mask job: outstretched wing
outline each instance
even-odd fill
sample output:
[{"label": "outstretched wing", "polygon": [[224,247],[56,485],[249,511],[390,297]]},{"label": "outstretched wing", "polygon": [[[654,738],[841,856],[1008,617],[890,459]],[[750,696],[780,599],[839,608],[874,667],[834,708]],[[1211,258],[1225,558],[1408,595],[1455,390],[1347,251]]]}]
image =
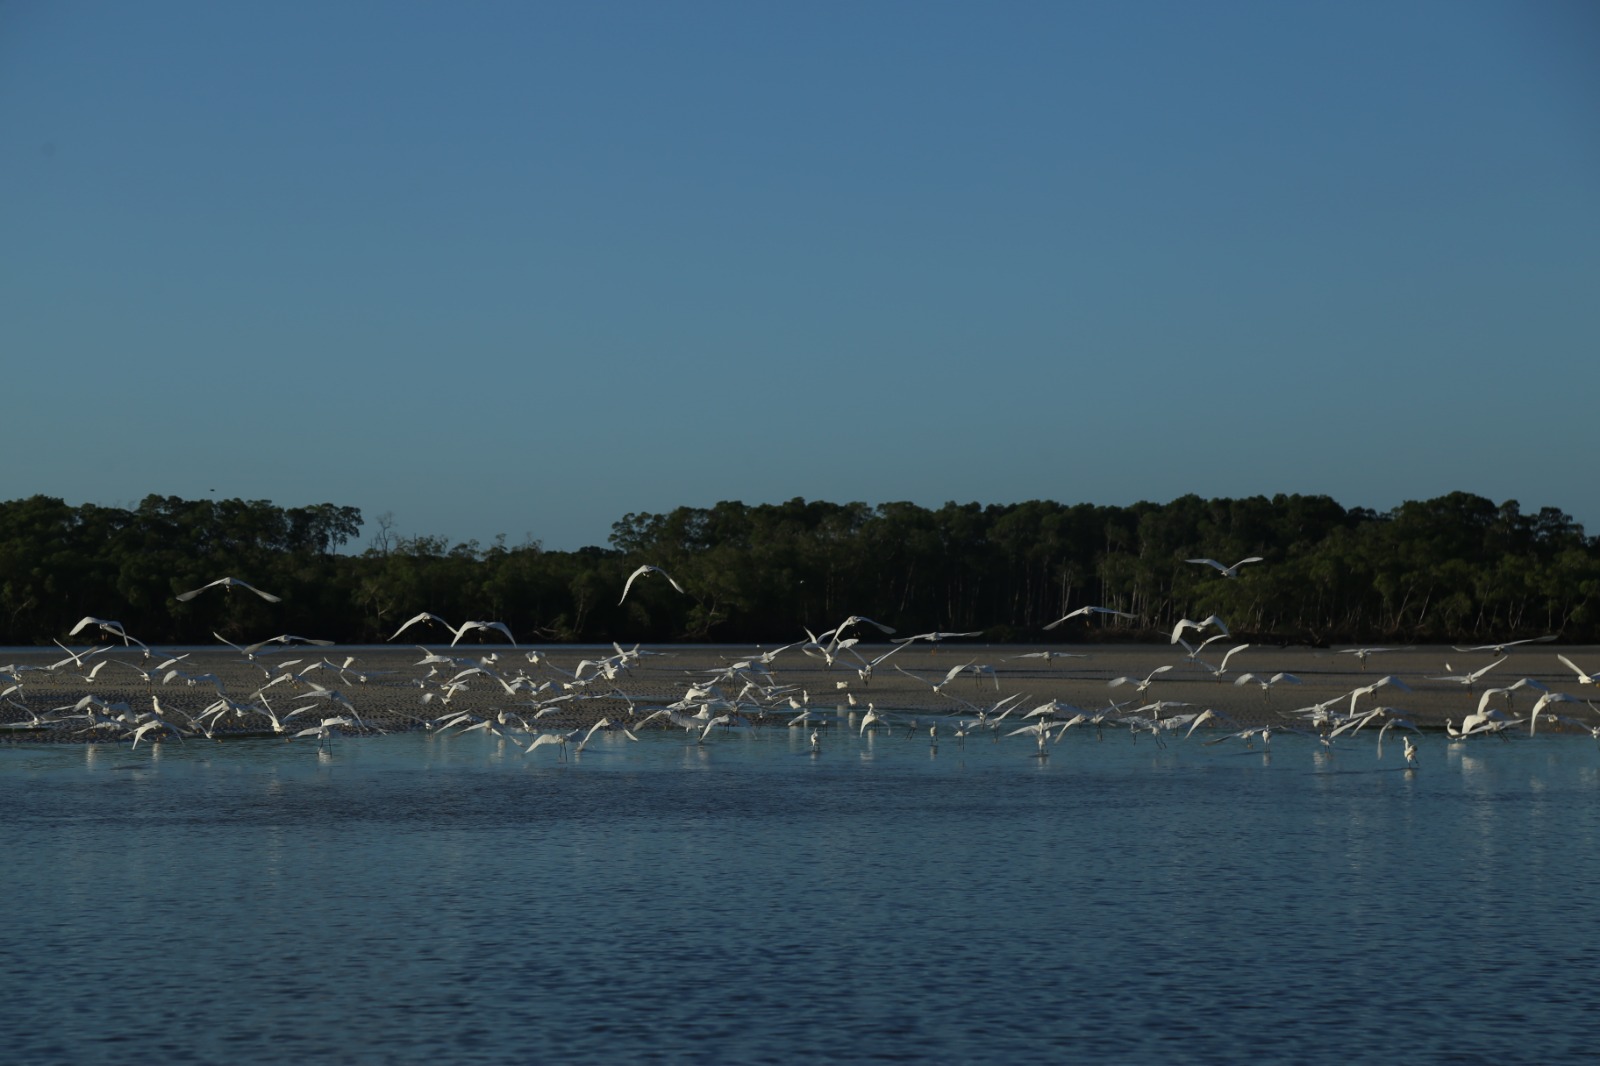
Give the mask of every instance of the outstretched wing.
[{"label": "outstretched wing", "polygon": [[429,612],[424,611],[413,617],[400,626],[392,636],[388,639],[392,641],[408,628],[423,621],[439,623],[449,629],[454,629],[444,619]]}]

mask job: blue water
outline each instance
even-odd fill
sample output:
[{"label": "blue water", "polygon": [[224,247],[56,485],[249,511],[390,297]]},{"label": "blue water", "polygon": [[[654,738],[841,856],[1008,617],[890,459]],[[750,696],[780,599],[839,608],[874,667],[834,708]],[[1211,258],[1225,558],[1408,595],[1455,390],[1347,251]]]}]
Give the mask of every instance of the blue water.
[{"label": "blue water", "polygon": [[576,761],[498,748],[493,738],[408,735],[338,740],[330,750],[268,742],[0,749],[5,939],[0,958],[8,1062],[823,1062],[1591,1062],[1600,1038],[1591,977],[1600,954],[1597,906],[1600,752],[1593,743],[1558,737],[1452,746],[1428,737],[1417,773],[1402,771],[1395,744],[1380,762],[1365,742],[1328,755],[1300,737],[1275,740],[1273,754],[1075,734],[1040,761],[1022,739],[992,743],[834,737],[812,758],[798,729],[686,742],[678,734],[601,738]]}]

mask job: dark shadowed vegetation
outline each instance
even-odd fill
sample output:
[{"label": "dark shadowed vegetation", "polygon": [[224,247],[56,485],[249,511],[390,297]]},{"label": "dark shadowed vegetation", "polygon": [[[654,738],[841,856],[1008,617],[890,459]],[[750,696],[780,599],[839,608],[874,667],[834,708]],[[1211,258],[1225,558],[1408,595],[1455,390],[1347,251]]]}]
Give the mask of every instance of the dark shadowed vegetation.
[{"label": "dark shadowed vegetation", "polygon": [[[40,644],[61,638],[85,614],[114,619],[146,642],[199,643],[288,632],[352,643],[382,641],[415,612],[506,622],[521,642],[789,642],[860,612],[905,632],[981,629],[990,642],[1162,638],[1179,618],[1221,614],[1240,635],[1281,642],[1502,640],[1549,633],[1575,643],[1600,639],[1600,543],[1558,508],[1525,513],[1518,504],[1455,493],[1382,512],[1345,508],[1328,497],[1288,495],[1208,500],[1195,496],[1123,507],[1032,501],[1015,505],[789,502],[752,507],[738,502],[627,515],[614,524],[609,546],[566,552],[399,534],[385,515],[360,552],[351,551],[364,525],[358,509],[327,504],[286,509],[265,501],[146,498],[135,509],[68,504],[44,495],[0,504],[0,644]],[[173,596],[227,574],[282,595],[280,605],[218,589],[183,604]],[[1046,634],[1043,626],[1088,603],[1130,611],[1138,620],[1069,624]],[[618,605],[627,575],[642,562],[666,568],[689,592],[681,596],[662,581],[643,581]],[[1266,559],[1231,580],[1185,559],[1208,556],[1229,563],[1253,554]]]}]

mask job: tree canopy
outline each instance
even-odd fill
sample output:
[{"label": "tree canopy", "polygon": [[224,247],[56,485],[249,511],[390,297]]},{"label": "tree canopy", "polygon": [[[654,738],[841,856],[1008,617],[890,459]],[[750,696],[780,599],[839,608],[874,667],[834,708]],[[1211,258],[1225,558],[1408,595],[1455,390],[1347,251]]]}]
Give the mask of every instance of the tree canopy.
[{"label": "tree canopy", "polygon": [[[982,630],[990,641],[1140,639],[1166,633],[1179,618],[1221,613],[1237,633],[1289,643],[1367,640],[1452,641],[1552,634],[1577,643],[1600,638],[1600,541],[1554,506],[1527,513],[1518,505],[1459,492],[1378,512],[1345,508],[1326,496],[1187,497],[1123,507],[1036,501],[1008,505],[788,502],[626,514],[613,525],[609,547],[555,553],[533,543],[511,547],[399,534],[385,515],[363,551],[348,551],[364,527],[360,510],[327,503],[287,509],[267,502],[148,496],[134,509],[71,505],[45,495],[0,503],[0,644],[40,644],[61,638],[84,615],[114,618],[145,642],[192,643],[286,631],[350,643],[381,642],[412,614],[426,610],[447,618],[503,620],[523,642],[787,642],[858,612],[910,631]],[[174,594],[233,575],[282,597],[279,604],[221,591],[179,603]],[[1078,606],[1108,606],[1136,616],[1046,633],[1043,627]],[[643,562],[665,568],[688,592],[682,596],[663,582],[642,582],[618,604],[627,576]],[[1230,578],[1187,559],[1209,557],[1228,563],[1251,556],[1265,559]]]}]

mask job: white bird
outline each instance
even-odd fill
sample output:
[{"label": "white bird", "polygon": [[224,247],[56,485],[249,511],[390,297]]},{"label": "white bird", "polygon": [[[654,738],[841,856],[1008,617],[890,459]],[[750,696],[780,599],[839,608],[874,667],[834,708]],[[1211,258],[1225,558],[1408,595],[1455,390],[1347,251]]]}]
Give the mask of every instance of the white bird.
[{"label": "white bird", "polygon": [[1258,736],[1262,738],[1264,748],[1270,753],[1272,733],[1284,731],[1304,736],[1313,735],[1293,727],[1267,725],[1248,728],[1241,731],[1205,741],[1206,746],[1212,746],[1236,739],[1244,741],[1246,747],[1253,747],[1253,739]]},{"label": "white bird", "polygon": [[642,565],[631,574],[626,582],[622,596],[619,600],[619,606],[624,602],[634,581],[640,577],[652,574],[660,574],[681,594],[686,594],[684,588],[664,570],[658,567],[646,564]]},{"label": "white bird", "polygon": [[1581,684],[1595,684],[1600,683],[1600,673],[1591,674],[1587,673],[1563,655],[1558,654],[1557,658],[1577,675],[1577,681]]},{"label": "white bird", "polygon": [[1486,733],[1500,733],[1510,723],[1505,721],[1497,721],[1481,715],[1473,714],[1465,717],[1459,730],[1454,724],[1453,719],[1447,718],[1444,723],[1447,734],[1453,739],[1461,739],[1471,736]]},{"label": "white bird", "polygon": [[1187,559],[1187,563],[1208,565],[1221,572],[1222,576],[1229,578],[1238,577],[1238,568],[1248,564],[1264,561],[1263,557],[1248,557],[1230,566],[1225,565],[1215,560],[1209,558]]},{"label": "white bird", "polygon": [[1219,630],[1223,636],[1228,636],[1229,632],[1223,620],[1218,616],[1214,614],[1198,622],[1185,618],[1180,620],[1173,629],[1169,643],[1178,643],[1185,629],[1191,629],[1200,630],[1213,625]]},{"label": "white bird", "polygon": [[[603,729],[611,729],[613,725],[608,718],[601,718],[590,727],[575,750],[574,754],[581,754],[588,743],[595,733]],[[631,740],[637,741],[637,737],[625,728],[621,731]]]},{"label": "white bird", "polygon": [[1155,667],[1143,680],[1125,676],[1116,678],[1108,682],[1109,687],[1115,687],[1125,684],[1133,684],[1138,692],[1143,693],[1148,689],[1157,675],[1173,669],[1171,664]]},{"label": "white bird", "polygon": [[951,667],[941,682],[932,686],[935,692],[941,691],[944,685],[948,684],[963,673],[973,673],[976,681],[985,674],[993,679],[997,692],[1000,688],[998,677],[994,668],[989,665],[981,665],[973,661],[969,663]]},{"label": "white bird", "polygon": [[71,662],[76,669],[84,669],[85,662],[96,655],[109,651],[109,646],[97,646],[82,653],[76,653],[57,640],[52,640],[55,644],[68,654],[69,658],[58,661],[44,668],[51,672],[55,672]]},{"label": "white bird", "polygon": [[1465,652],[1489,651],[1498,655],[1503,655],[1508,648],[1529,643],[1543,643],[1552,642],[1558,638],[1554,634],[1537,637],[1505,642],[1505,643],[1463,648],[1453,646],[1456,651]]},{"label": "white bird", "polygon": [[1417,761],[1418,749],[1410,737],[1403,737],[1404,744],[1403,755],[1408,767],[1414,769],[1417,765]]},{"label": "white bird", "polygon": [[1369,685],[1356,688],[1350,694],[1350,707],[1349,714],[1354,716],[1357,700],[1362,695],[1371,695],[1381,688],[1388,686],[1392,686],[1407,692],[1412,691],[1410,687],[1392,675],[1388,675]]},{"label": "white bird", "polygon": [[1218,633],[1206,638],[1197,645],[1192,645],[1180,636],[1176,642],[1184,647],[1186,652],[1186,658],[1192,661],[1198,661],[1198,656],[1211,643],[1228,638],[1228,634]]},{"label": "white bird", "polygon": [[896,632],[895,628],[886,625],[864,616],[851,615],[833,630],[822,633],[818,640],[826,640],[830,638],[832,646],[837,646],[842,640],[846,630],[862,623],[870,624],[887,635],[891,635]]},{"label": "white bird", "polygon": [[413,617],[401,625],[389,639],[391,641],[397,637],[408,628],[416,624],[424,622],[441,625],[454,634],[456,628],[440,616],[424,611]]},{"label": "white bird", "polygon": [[[1550,692],[1539,698],[1534,705],[1530,714],[1529,725],[1529,736],[1534,735],[1539,717],[1543,713],[1546,718],[1560,718],[1552,712],[1546,714],[1544,709],[1550,704],[1557,702],[1583,702],[1577,698],[1564,693]],[[1480,712],[1484,709],[1480,706]]]},{"label": "white bird", "polygon": [[1185,734],[1185,738],[1193,734],[1193,732],[1203,724],[1213,721],[1223,721],[1236,728],[1238,724],[1226,715],[1213,709],[1205,709],[1193,718]]},{"label": "white bird", "polygon": [[[1005,734],[1007,737],[1028,734],[1036,735],[1037,741],[1036,757],[1047,758],[1049,753],[1046,745],[1050,739],[1050,732],[1054,725],[1053,721],[1042,718],[1032,724],[1011,731]],[[1061,735],[1065,734],[1066,728],[1061,729]],[[1060,736],[1055,738],[1059,742]]]},{"label": "white bird", "polygon": [[[869,661],[852,647],[846,649],[862,664],[857,669],[858,676],[864,684],[870,684],[875,669],[891,656],[904,649],[907,645],[897,644],[888,651]],[[847,683],[840,682],[841,687]]]},{"label": "white bird", "polygon": [[128,636],[121,622],[100,619],[90,616],[84,616],[69,632],[68,636],[75,636],[84,629],[92,625],[124,640],[125,645],[138,644],[142,647],[148,647],[142,642]]},{"label": "white bird", "polygon": [[982,631],[972,631],[970,632],[932,632],[919,634],[904,638],[894,638],[893,642],[899,644],[907,644],[917,641],[927,641],[932,644],[936,644],[948,638],[981,636]]},{"label": "white bird", "polygon": [[1026,653],[1015,656],[1006,657],[1006,661],[1035,658],[1042,659],[1047,665],[1055,659],[1064,658],[1089,658],[1089,655],[1081,653],[1071,653],[1052,650],[1045,650],[1037,652]]},{"label": "white bird", "polygon": [[141,724],[125,733],[123,739],[130,736],[134,739],[132,747],[136,748],[143,737],[148,733],[155,731],[183,739],[182,731],[158,715],[152,715],[143,720]]},{"label": "white bird", "polygon": [[1068,613],[1055,621],[1044,626],[1044,630],[1053,630],[1072,618],[1094,614],[1107,614],[1119,617],[1131,619],[1136,618],[1134,614],[1120,611],[1100,606],[1086,606]]},{"label": "white bird", "polygon": [[530,753],[539,747],[548,744],[554,744],[559,745],[559,759],[565,761],[567,744],[570,738],[568,734],[544,733],[535,737],[528,745],[525,750],[525,754]]},{"label": "white bird", "polygon": [[863,735],[868,727],[880,722],[888,722],[885,718],[876,713],[874,705],[869,702],[867,713],[863,716],[858,734],[858,736]]},{"label": "white bird", "polygon": [[321,719],[319,725],[301,730],[293,735],[290,739],[298,739],[304,737],[316,737],[320,746],[332,740],[337,730],[357,727],[357,722],[347,715]]},{"label": "white bird", "polygon": [[697,740],[697,744],[703,744],[716,726],[721,725],[731,725],[733,721],[732,717],[726,713],[707,720]]},{"label": "white bird", "polygon": [[[1464,674],[1432,675],[1426,677],[1427,680],[1437,680],[1452,681],[1466,685],[1469,689],[1490,670],[1506,661],[1505,657],[1477,670]],[[1445,668],[1450,669],[1448,662]]]},{"label": "white bird", "polygon": [[[1220,679],[1226,673],[1230,659],[1236,654],[1251,647],[1249,643],[1239,644],[1228,650],[1223,656],[1219,664],[1215,668],[1197,657],[1199,651],[1214,638],[1210,638],[1195,650],[1196,654],[1189,657],[1196,663],[1196,665],[1209,671],[1215,677]],[[1186,647],[1187,643],[1180,640]]]},{"label": "white bird", "polygon": [[501,622],[465,621],[459,628],[454,631],[454,639],[450,642],[453,647],[468,631],[480,631],[495,630],[501,632],[514,646],[516,642],[511,632],[506,624]]},{"label": "white bird", "polygon": [[240,587],[255,593],[266,601],[274,603],[281,602],[281,598],[261,590],[241,580],[230,577],[223,577],[198,588],[187,592],[176,594],[175,599],[181,602],[186,602],[194,598],[204,591],[213,587],[222,586],[231,592],[234,587]]},{"label": "white bird", "polygon": [[1272,686],[1281,682],[1287,682],[1293,684],[1300,684],[1304,683],[1296,676],[1286,672],[1279,672],[1267,678],[1247,672],[1239,676],[1234,683],[1237,687],[1252,682],[1256,683],[1265,693],[1269,693]]},{"label": "white bird", "polygon": [[1392,648],[1378,647],[1361,647],[1341,650],[1337,654],[1352,654],[1356,656],[1364,670],[1368,658],[1372,655],[1397,650]]},{"label": "white bird", "polygon": [[247,656],[259,651],[268,644],[279,644],[286,645],[297,643],[319,646],[330,646],[335,643],[330,640],[315,638],[308,638],[291,634],[280,634],[280,635],[265,639],[242,649]]}]

